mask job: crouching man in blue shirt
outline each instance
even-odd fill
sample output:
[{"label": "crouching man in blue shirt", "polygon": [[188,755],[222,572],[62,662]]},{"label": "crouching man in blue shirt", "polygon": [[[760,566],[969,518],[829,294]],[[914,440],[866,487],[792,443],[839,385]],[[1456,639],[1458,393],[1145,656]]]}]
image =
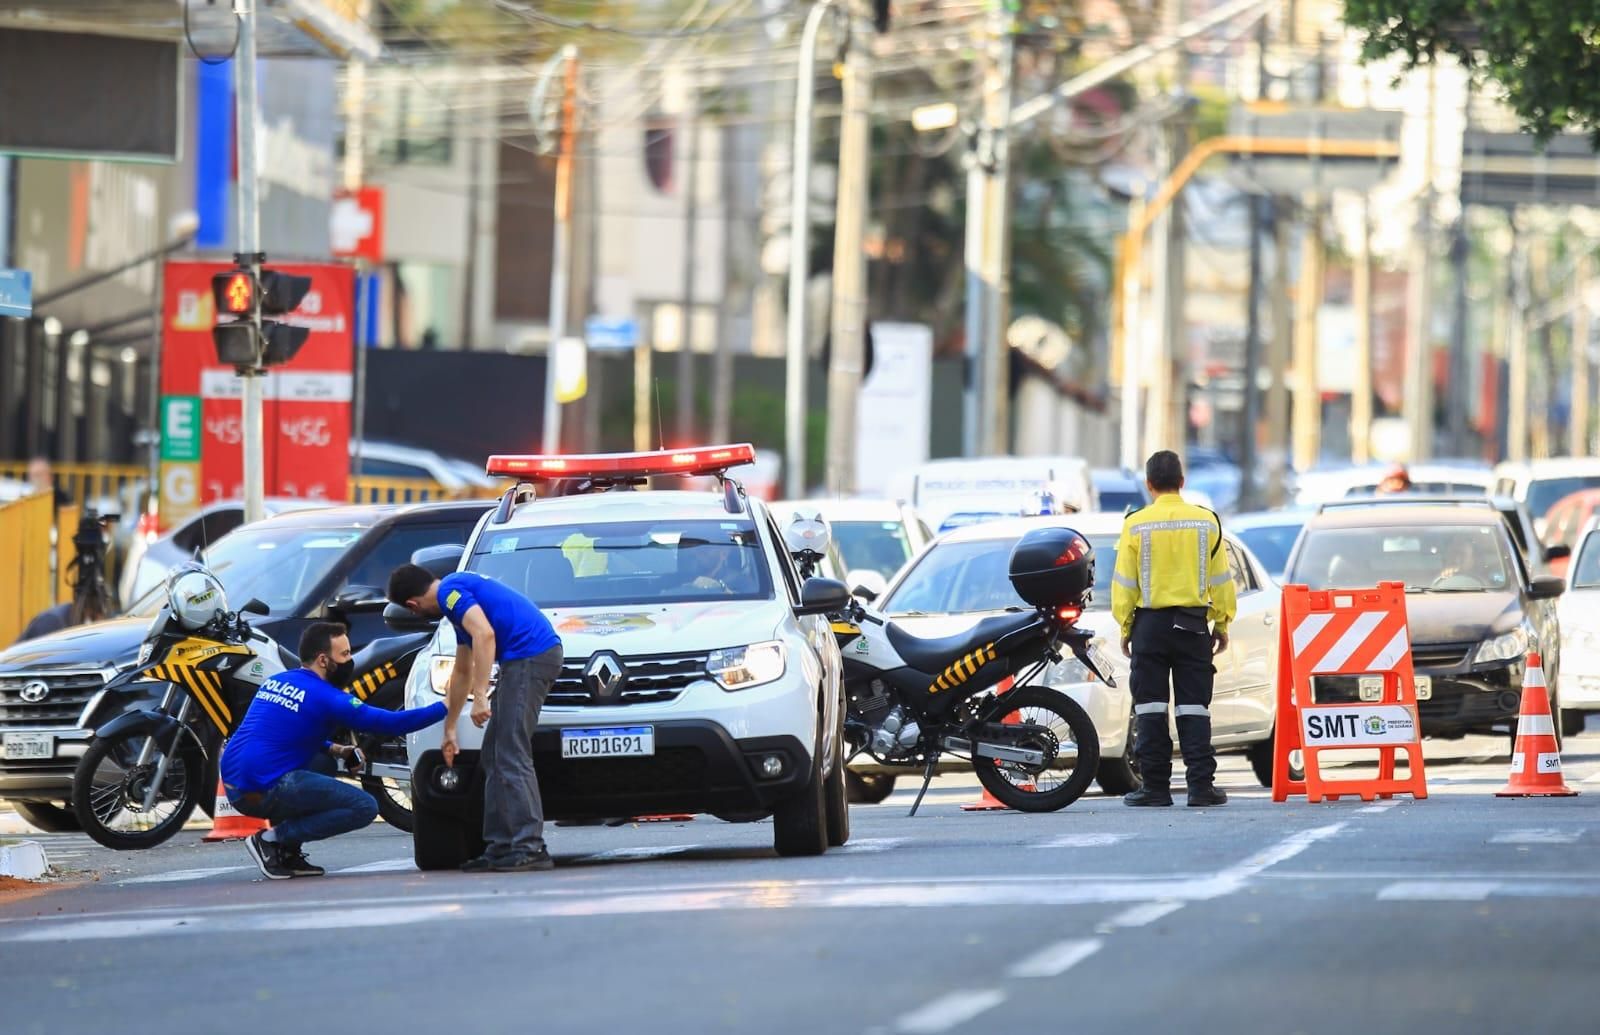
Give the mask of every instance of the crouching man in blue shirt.
[{"label": "crouching man in blue shirt", "polygon": [[340,728],[395,736],[410,733],[439,722],[447,712],[443,702],[416,709],[391,711],[366,705],[343,690],[355,673],[346,627],[337,623],[317,622],[305,629],[298,649],[304,667],[271,677],[263,683],[225,749],[219,767],[229,801],[243,814],[272,821],[271,829],[251,835],[245,845],[267,879],[322,875],[324,870],[306,860],[301,845],[367,827],[377,815],[377,803],[364,789],[309,770],[313,757],[324,752],[348,761],[356,757],[353,746],[331,744],[330,739]]}]

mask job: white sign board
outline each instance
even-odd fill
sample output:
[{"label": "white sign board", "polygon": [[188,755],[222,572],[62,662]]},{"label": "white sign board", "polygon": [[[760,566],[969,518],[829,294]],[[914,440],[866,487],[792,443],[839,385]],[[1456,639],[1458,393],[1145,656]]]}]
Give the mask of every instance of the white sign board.
[{"label": "white sign board", "polygon": [[1372,705],[1368,706],[1315,706],[1301,709],[1305,746],[1311,748],[1336,747],[1366,747],[1416,743],[1419,738],[1416,718],[1410,708],[1398,705]]},{"label": "white sign board", "polygon": [[901,323],[873,323],[871,330],[873,341],[873,369],[862,385],[858,405],[856,448],[856,492],[867,495],[886,495],[896,472],[925,462],[929,455],[933,341],[931,329],[925,325]]}]

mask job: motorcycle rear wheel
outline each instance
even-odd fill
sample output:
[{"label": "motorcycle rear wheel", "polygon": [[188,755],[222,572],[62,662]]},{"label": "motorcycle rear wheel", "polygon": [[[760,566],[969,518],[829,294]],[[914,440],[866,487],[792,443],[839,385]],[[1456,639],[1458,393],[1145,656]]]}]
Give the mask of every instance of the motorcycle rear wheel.
[{"label": "motorcycle rear wheel", "polygon": [[[1031,729],[1022,734],[1022,745],[1046,751],[1046,765],[1037,769],[974,754],[973,765],[981,785],[995,798],[1012,809],[1027,812],[1050,812],[1062,809],[1079,799],[1095,778],[1100,758],[1100,745],[1093,722],[1083,708],[1066,695],[1044,687],[1026,686],[1012,689],[999,699],[999,707],[991,709],[990,723],[1021,724]],[[1070,762],[1062,756],[1070,749],[1075,749]]]},{"label": "motorcycle rear wheel", "polygon": [[181,738],[150,812],[144,810],[144,790],[147,780],[153,777],[163,754],[159,744],[142,767],[137,758],[148,737],[144,733],[131,731],[118,737],[94,739],[80,761],[73,780],[72,804],[85,832],[100,845],[116,850],[137,850],[159,846],[184,827],[206,790],[204,782],[207,767],[202,753],[188,738]]}]

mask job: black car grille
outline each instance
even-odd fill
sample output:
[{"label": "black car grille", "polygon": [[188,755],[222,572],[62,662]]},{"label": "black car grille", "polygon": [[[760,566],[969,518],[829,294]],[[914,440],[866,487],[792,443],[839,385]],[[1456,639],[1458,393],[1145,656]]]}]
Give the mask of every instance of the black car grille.
[{"label": "black car grille", "polygon": [[600,699],[586,684],[585,673],[593,658],[566,660],[547,698],[547,704],[572,706],[619,705],[668,702],[674,700],[693,682],[706,679],[708,655],[704,652],[625,656],[617,656],[626,677],[618,693],[609,699]]},{"label": "black car grille", "polygon": [[[89,672],[72,673],[8,674],[0,677],[0,727],[15,730],[75,726],[89,701],[103,688],[105,681],[101,673]],[[39,701],[27,701],[23,695],[24,689],[34,683],[44,683],[48,688],[47,694]]]},{"label": "black car grille", "polygon": [[1458,667],[1465,662],[1469,653],[1477,646],[1476,641],[1463,643],[1423,644],[1413,644],[1411,653],[1414,668],[1449,669]]}]

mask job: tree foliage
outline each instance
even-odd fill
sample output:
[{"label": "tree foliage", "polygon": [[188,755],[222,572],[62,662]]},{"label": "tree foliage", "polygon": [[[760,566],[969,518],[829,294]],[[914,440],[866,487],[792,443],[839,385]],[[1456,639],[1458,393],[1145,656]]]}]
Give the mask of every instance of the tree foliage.
[{"label": "tree foliage", "polygon": [[1424,65],[1445,54],[1456,57],[1479,78],[1493,81],[1505,88],[1508,102],[1528,130],[1543,139],[1572,128],[1600,139],[1600,0],[1345,0],[1346,22],[1364,35],[1363,56],[1369,60],[1398,57],[1408,69]]}]

